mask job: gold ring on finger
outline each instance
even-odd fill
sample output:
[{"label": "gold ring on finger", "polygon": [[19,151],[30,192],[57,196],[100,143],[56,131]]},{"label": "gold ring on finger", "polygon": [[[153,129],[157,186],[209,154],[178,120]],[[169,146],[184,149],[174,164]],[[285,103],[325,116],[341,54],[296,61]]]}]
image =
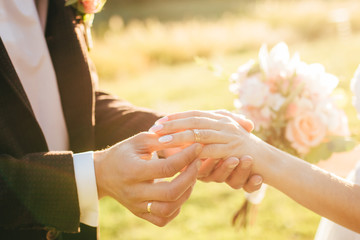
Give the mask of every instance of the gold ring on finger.
[{"label": "gold ring on finger", "polygon": [[148,202],[147,205],[147,212],[151,214],[151,210],[152,202]]},{"label": "gold ring on finger", "polygon": [[193,129],[194,137],[194,142],[199,143],[201,139],[200,136],[200,131],[197,129]]}]

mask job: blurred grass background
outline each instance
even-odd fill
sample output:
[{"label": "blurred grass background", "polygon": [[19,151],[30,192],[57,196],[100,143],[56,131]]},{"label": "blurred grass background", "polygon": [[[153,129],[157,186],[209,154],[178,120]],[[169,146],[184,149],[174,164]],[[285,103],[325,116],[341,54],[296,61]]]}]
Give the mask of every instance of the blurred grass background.
[{"label": "blurred grass background", "polygon": [[[359,62],[360,50],[360,2],[353,0],[296,1],[292,0],[181,0],[109,0],[102,13],[96,15],[93,32],[95,46],[91,53],[100,77],[100,88],[126,99],[137,105],[143,106],[164,112],[172,112],[193,109],[212,109],[225,108],[233,111],[233,97],[228,90],[228,81],[217,77],[205,67],[195,63],[194,57],[202,57],[212,63],[223,67],[225,71],[230,73],[236,70],[238,66],[257,56],[260,47],[264,42],[271,47],[279,41],[285,41],[289,46],[291,53],[299,52],[302,59],[309,63],[321,62],[327,71],[338,76],[341,81],[336,92],[339,96],[339,105],[348,113],[351,130],[357,136],[360,130],[355,111],[351,104],[352,93],[349,88],[349,83]],[[164,228],[158,228],[134,216],[119,204],[110,199],[103,199],[100,204],[101,210],[101,218],[100,222],[102,239],[313,239],[320,217],[300,206],[275,189],[270,188],[264,201],[259,207],[256,223],[245,231],[236,231],[230,223],[233,212],[240,206],[243,200],[243,190],[232,190],[224,184],[206,184],[198,182],[190,199],[183,207],[181,214],[172,222]]]}]

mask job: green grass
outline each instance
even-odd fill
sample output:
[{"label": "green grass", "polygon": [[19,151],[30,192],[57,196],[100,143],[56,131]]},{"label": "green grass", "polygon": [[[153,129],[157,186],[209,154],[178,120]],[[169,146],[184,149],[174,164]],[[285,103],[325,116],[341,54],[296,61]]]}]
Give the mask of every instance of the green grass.
[{"label": "green grass", "polygon": [[[221,65],[228,72],[235,71],[237,67],[252,58],[256,58],[262,43],[268,43],[270,48],[274,43],[283,40],[287,42],[291,53],[298,51],[302,59],[309,63],[323,63],[327,71],[338,76],[341,81],[337,90],[343,97],[339,104],[348,114],[351,131],[360,136],[360,127],[355,110],[351,104],[352,95],[349,89],[349,82],[359,62],[360,48],[358,1],[246,1],[230,0],[138,1],[110,1],[103,15],[100,14],[95,25],[95,47],[91,53],[100,74],[100,88],[117,95],[137,105],[151,108],[166,113],[195,109],[226,109],[233,110],[233,96],[228,90],[228,81],[214,76],[212,72],[194,62],[194,57],[203,56],[213,63]],[[259,207],[256,222],[245,231],[237,231],[230,225],[232,214],[243,202],[243,190],[231,190],[226,184],[206,183],[198,182],[189,201],[185,203],[179,216],[164,228],[159,228],[134,216],[126,209],[111,199],[103,199],[100,203],[101,212],[100,225],[102,239],[177,239],[294,239],[298,240],[313,239],[320,217],[299,205],[275,189],[269,188],[265,199]],[[328,21],[328,16],[332,10],[341,7],[349,9],[353,33],[348,39],[339,39],[336,33],[334,24]],[[115,13],[123,17],[110,18]],[[112,21],[108,29],[108,19]]]},{"label": "green grass", "polygon": [[134,216],[128,211],[112,199],[103,199],[101,202],[101,237],[104,239],[132,239],[143,240],[147,239],[151,240],[156,239],[160,240],[164,239],[189,239],[200,240],[212,239],[216,240],[229,239],[274,239],[279,240],[284,239],[313,239],[320,217],[306,209],[298,205],[293,201],[275,189],[269,188],[265,199],[258,209],[255,223],[246,230],[237,230],[231,226],[231,218],[236,209],[240,206],[243,200],[243,192],[240,190],[235,190],[231,189],[224,184],[206,183],[198,182],[192,195],[188,201],[183,205],[181,214],[164,228],[159,228],[149,223]]}]

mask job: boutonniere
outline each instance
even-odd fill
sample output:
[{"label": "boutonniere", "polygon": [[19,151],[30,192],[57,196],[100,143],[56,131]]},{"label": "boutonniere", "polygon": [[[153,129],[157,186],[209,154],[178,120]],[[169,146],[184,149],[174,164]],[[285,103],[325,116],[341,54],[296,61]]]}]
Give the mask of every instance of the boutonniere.
[{"label": "boutonniere", "polygon": [[94,14],[100,12],[105,4],[106,0],[66,0],[65,6],[71,6],[77,10],[79,16],[81,21],[84,26],[85,30],[84,37],[85,35],[85,40],[89,50],[92,48],[93,44],[91,34],[91,29],[93,22],[94,18]]}]

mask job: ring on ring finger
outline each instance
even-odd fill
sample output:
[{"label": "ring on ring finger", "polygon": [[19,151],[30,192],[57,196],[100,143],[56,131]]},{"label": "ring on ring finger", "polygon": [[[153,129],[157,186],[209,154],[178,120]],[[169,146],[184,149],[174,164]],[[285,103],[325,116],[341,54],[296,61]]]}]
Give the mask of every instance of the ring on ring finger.
[{"label": "ring on ring finger", "polygon": [[193,130],[194,137],[194,141],[195,143],[199,143],[201,141],[200,134],[200,133],[199,129],[193,129],[192,132]]},{"label": "ring on ring finger", "polygon": [[147,211],[150,215],[151,214],[151,210],[152,202],[148,202],[147,205]]}]

